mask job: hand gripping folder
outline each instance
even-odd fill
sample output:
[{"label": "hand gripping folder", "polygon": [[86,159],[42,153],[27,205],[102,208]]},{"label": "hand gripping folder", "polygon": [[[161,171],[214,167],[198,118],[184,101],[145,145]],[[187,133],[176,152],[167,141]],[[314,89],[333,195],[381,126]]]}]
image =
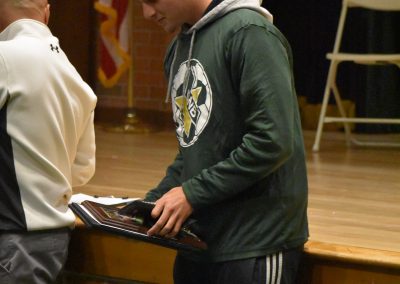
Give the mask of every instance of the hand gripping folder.
[{"label": "hand gripping folder", "polygon": [[173,238],[167,238],[159,236],[148,236],[147,231],[158,221],[151,216],[151,212],[155,205],[155,203],[138,200],[132,201],[125,205],[107,205],[87,200],[80,203],[71,203],[70,207],[74,212],[88,226],[116,234],[166,247],[178,250],[193,251],[205,250],[207,246],[197,235],[195,231],[196,223],[195,219],[189,218],[186,220],[177,236]]}]

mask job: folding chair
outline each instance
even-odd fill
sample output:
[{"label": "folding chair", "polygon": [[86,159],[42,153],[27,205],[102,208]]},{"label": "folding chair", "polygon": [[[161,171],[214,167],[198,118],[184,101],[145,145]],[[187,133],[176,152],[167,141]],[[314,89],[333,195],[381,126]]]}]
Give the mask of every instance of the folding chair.
[{"label": "folding chair", "polygon": [[[400,118],[377,118],[347,117],[343,105],[342,101],[336,81],[338,66],[341,62],[352,62],[357,64],[374,65],[380,65],[393,64],[400,68],[400,54],[371,54],[341,53],[340,49],[345,23],[348,16],[348,9],[357,7],[371,10],[386,11],[400,11],[400,0],[343,0],[339,22],[335,40],[333,52],[327,54],[327,58],[330,60],[330,64],[318,125],[315,139],[313,147],[313,151],[319,151],[324,122],[325,123],[338,122],[342,122],[344,125],[345,136],[347,145],[354,144],[364,146],[400,146],[400,143],[379,142],[367,141],[361,141],[351,136],[351,130],[350,123],[396,124],[400,124]],[[328,103],[332,92],[340,114],[338,117],[326,116]]]}]

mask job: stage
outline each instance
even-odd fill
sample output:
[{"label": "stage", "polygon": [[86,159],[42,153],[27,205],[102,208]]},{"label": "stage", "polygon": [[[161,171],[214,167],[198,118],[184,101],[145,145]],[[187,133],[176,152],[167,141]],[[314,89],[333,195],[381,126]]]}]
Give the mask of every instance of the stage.
[{"label": "stage", "polygon": [[[400,283],[400,148],[380,148],[346,147],[343,132],[325,132],[322,139],[320,152],[314,154],[311,150],[315,132],[305,131],[304,136],[306,147],[309,184],[309,214],[310,237],[305,249],[305,256],[307,264],[303,267],[304,283]],[[174,158],[177,148],[177,142],[173,131],[164,131],[147,134],[129,134],[110,132],[96,127],[97,153],[97,167],[95,176],[85,187],[75,189],[75,193],[80,192],[92,195],[123,197],[143,197],[147,191],[157,185],[164,174],[166,168]],[[164,277],[149,278],[130,272],[116,272],[104,271],[103,276],[137,280],[146,282],[169,283],[166,279],[170,279],[170,268],[175,252],[136,242],[101,234],[105,239],[112,238],[108,242],[100,241],[99,235],[78,225],[72,244],[68,266],[69,271],[87,274],[102,274],[103,266],[92,269],[93,263],[99,256],[78,257],[78,254],[87,253],[89,240],[95,239],[103,244],[115,242],[115,246],[134,246],[133,250],[139,248],[154,254],[150,259],[165,257],[165,262],[161,261],[157,269],[162,269]],[[128,258],[113,251],[113,256],[109,258],[109,262],[118,262],[119,269],[124,266],[130,267],[135,266],[135,257],[127,263],[123,262]],[[385,135],[391,140],[400,142],[400,135]],[[128,251],[114,248],[122,254]],[[140,274],[152,273],[151,269]],[[111,282],[89,282],[93,283],[113,283]],[[91,264],[82,264],[84,260]],[[128,253],[134,254],[135,250]],[[143,265],[143,260],[138,261]]]}]

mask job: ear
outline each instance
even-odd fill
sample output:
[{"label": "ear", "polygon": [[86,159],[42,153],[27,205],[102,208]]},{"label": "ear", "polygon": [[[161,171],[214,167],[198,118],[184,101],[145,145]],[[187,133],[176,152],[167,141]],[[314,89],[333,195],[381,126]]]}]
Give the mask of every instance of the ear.
[{"label": "ear", "polygon": [[47,4],[45,10],[45,19],[44,19],[46,26],[49,22],[50,16],[50,4]]}]

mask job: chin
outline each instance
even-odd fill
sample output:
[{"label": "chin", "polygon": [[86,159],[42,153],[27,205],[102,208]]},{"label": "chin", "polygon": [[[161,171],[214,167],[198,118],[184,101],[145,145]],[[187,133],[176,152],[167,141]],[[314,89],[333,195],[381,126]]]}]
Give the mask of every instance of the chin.
[{"label": "chin", "polygon": [[179,27],[178,26],[166,25],[167,26],[163,26],[163,29],[168,33],[176,33],[174,32],[178,31]]}]

